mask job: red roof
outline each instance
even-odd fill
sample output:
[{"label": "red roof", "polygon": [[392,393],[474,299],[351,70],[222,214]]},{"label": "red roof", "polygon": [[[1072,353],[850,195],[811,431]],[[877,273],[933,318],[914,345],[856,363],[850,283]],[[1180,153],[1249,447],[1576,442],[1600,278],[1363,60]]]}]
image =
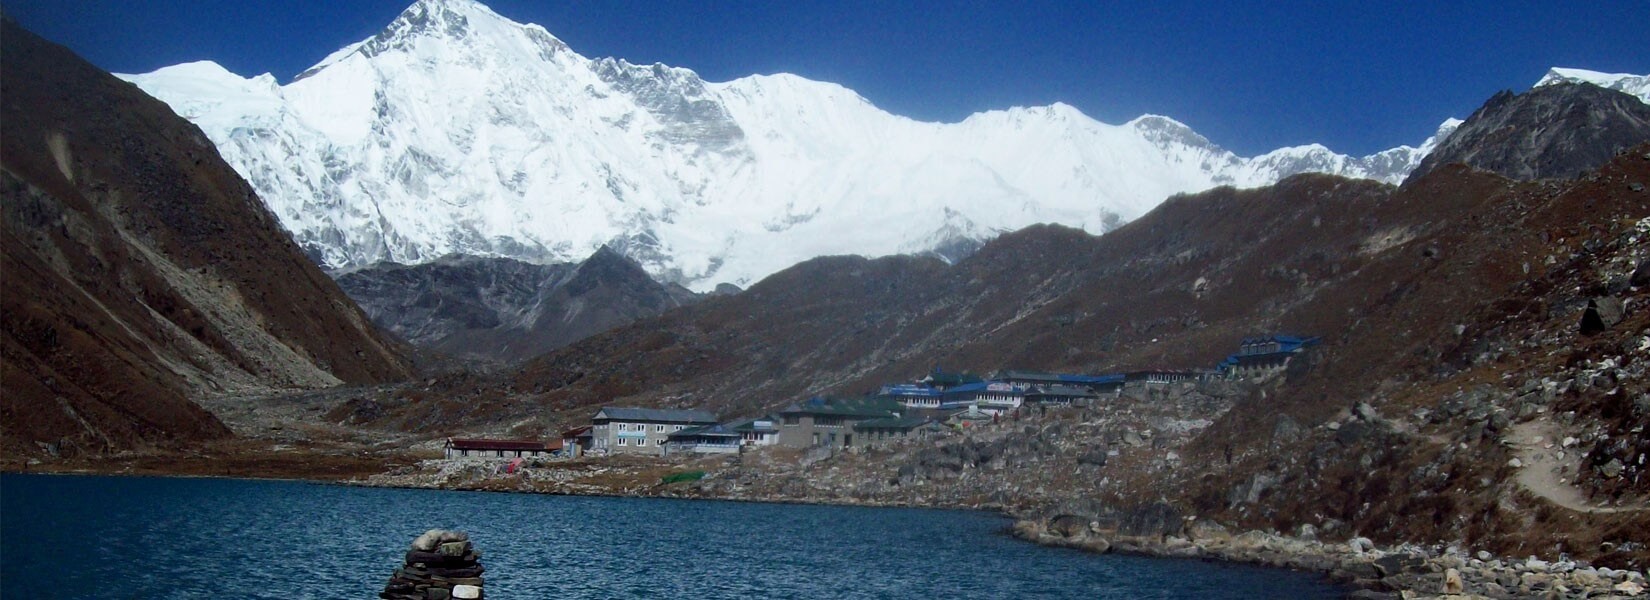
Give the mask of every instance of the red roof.
[{"label": "red roof", "polygon": [[452,438],[448,440],[448,446],[456,450],[519,451],[544,451],[557,449],[561,445],[559,440],[552,445],[545,442],[529,440],[498,440],[476,439],[462,439]]},{"label": "red roof", "polygon": [[565,431],[561,434],[563,438],[573,438],[582,436],[588,434],[593,427],[587,425]]}]

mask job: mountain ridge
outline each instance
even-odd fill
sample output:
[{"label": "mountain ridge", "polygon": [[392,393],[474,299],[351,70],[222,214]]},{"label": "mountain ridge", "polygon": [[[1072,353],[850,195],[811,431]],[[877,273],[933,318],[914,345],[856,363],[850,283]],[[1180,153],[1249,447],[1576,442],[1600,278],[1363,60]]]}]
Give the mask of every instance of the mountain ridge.
[{"label": "mountain ridge", "polygon": [[380,261],[415,263],[457,252],[541,262],[578,261],[604,244],[619,248],[657,278],[705,291],[723,281],[744,285],[812,256],[853,253],[874,256],[970,247],[1003,231],[1055,221],[1099,233],[1139,216],[1169,195],[1225,185],[1260,186],[1297,172],[1318,170],[1397,183],[1448,130],[1448,121],[1431,142],[1361,157],[1342,156],[1316,144],[1284,148],[1249,159],[1230,153],[1173,119],[1148,114],[1119,126],[1094,121],[1066,104],[986,111],[953,123],[926,123],[884,112],[848,88],[782,73],[706,83],[689,69],[581,57],[542,27],[515,23],[470,0],[415,3],[374,36],[333,53],[283,87],[266,75],[245,79],[201,62],[126,77],[201,125],[317,261],[333,269]]},{"label": "mountain ridge", "polygon": [[165,104],[1,17],[4,136],[0,136],[0,245],[6,283],[0,291],[4,393],[0,395],[0,440],[9,454],[67,456],[172,446],[230,437],[230,429],[195,402],[201,398],[403,380],[413,372],[403,347],[381,337],[321,269],[310,263],[247,184],[218,156],[200,129],[175,115]]}]

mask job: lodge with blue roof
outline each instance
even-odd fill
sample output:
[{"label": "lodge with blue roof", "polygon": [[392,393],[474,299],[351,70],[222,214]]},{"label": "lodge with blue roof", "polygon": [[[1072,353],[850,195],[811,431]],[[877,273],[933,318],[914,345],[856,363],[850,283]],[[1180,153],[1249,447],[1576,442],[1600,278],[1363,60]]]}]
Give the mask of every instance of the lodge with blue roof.
[{"label": "lodge with blue roof", "polygon": [[1237,380],[1247,379],[1265,380],[1283,371],[1291,359],[1305,350],[1320,343],[1320,338],[1283,335],[1246,338],[1241,341],[1239,352],[1229,356],[1217,366],[1217,373],[1223,378]]}]

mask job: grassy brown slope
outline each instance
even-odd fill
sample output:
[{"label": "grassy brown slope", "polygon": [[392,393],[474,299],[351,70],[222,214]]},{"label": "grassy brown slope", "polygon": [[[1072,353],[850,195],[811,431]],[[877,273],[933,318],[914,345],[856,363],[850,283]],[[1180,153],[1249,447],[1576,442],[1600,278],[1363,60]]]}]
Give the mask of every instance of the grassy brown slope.
[{"label": "grassy brown slope", "polygon": [[4,442],[7,453],[39,452],[42,443],[99,451],[225,436],[229,431],[187,399],[194,394],[250,388],[311,387],[344,382],[373,382],[405,378],[410,372],[401,350],[383,341],[334,283],[305,259],[244,182],[221,160],[203,134],[160,102],[5,19],[0,56],[0,116],[6,127],[0,142],[0,191],[3,195],[4,293]]}]

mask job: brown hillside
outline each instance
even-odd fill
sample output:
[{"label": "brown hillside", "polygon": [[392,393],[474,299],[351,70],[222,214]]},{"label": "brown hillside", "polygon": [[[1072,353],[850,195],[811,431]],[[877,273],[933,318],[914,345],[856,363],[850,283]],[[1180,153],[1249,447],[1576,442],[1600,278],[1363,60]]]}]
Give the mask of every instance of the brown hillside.
[{"label": "brown hillside", "polygon": [[384,381],[408,377],[408,365],[400,350],[385,343],[332,281],[306,260],[246,184],[223,162],[201,132],[158,101],[5,19],[0,52],[0,144],[3,262],[3,434],[6,453],[100,451],[225,436],[228,429],[189,400],[197,394]]}]

